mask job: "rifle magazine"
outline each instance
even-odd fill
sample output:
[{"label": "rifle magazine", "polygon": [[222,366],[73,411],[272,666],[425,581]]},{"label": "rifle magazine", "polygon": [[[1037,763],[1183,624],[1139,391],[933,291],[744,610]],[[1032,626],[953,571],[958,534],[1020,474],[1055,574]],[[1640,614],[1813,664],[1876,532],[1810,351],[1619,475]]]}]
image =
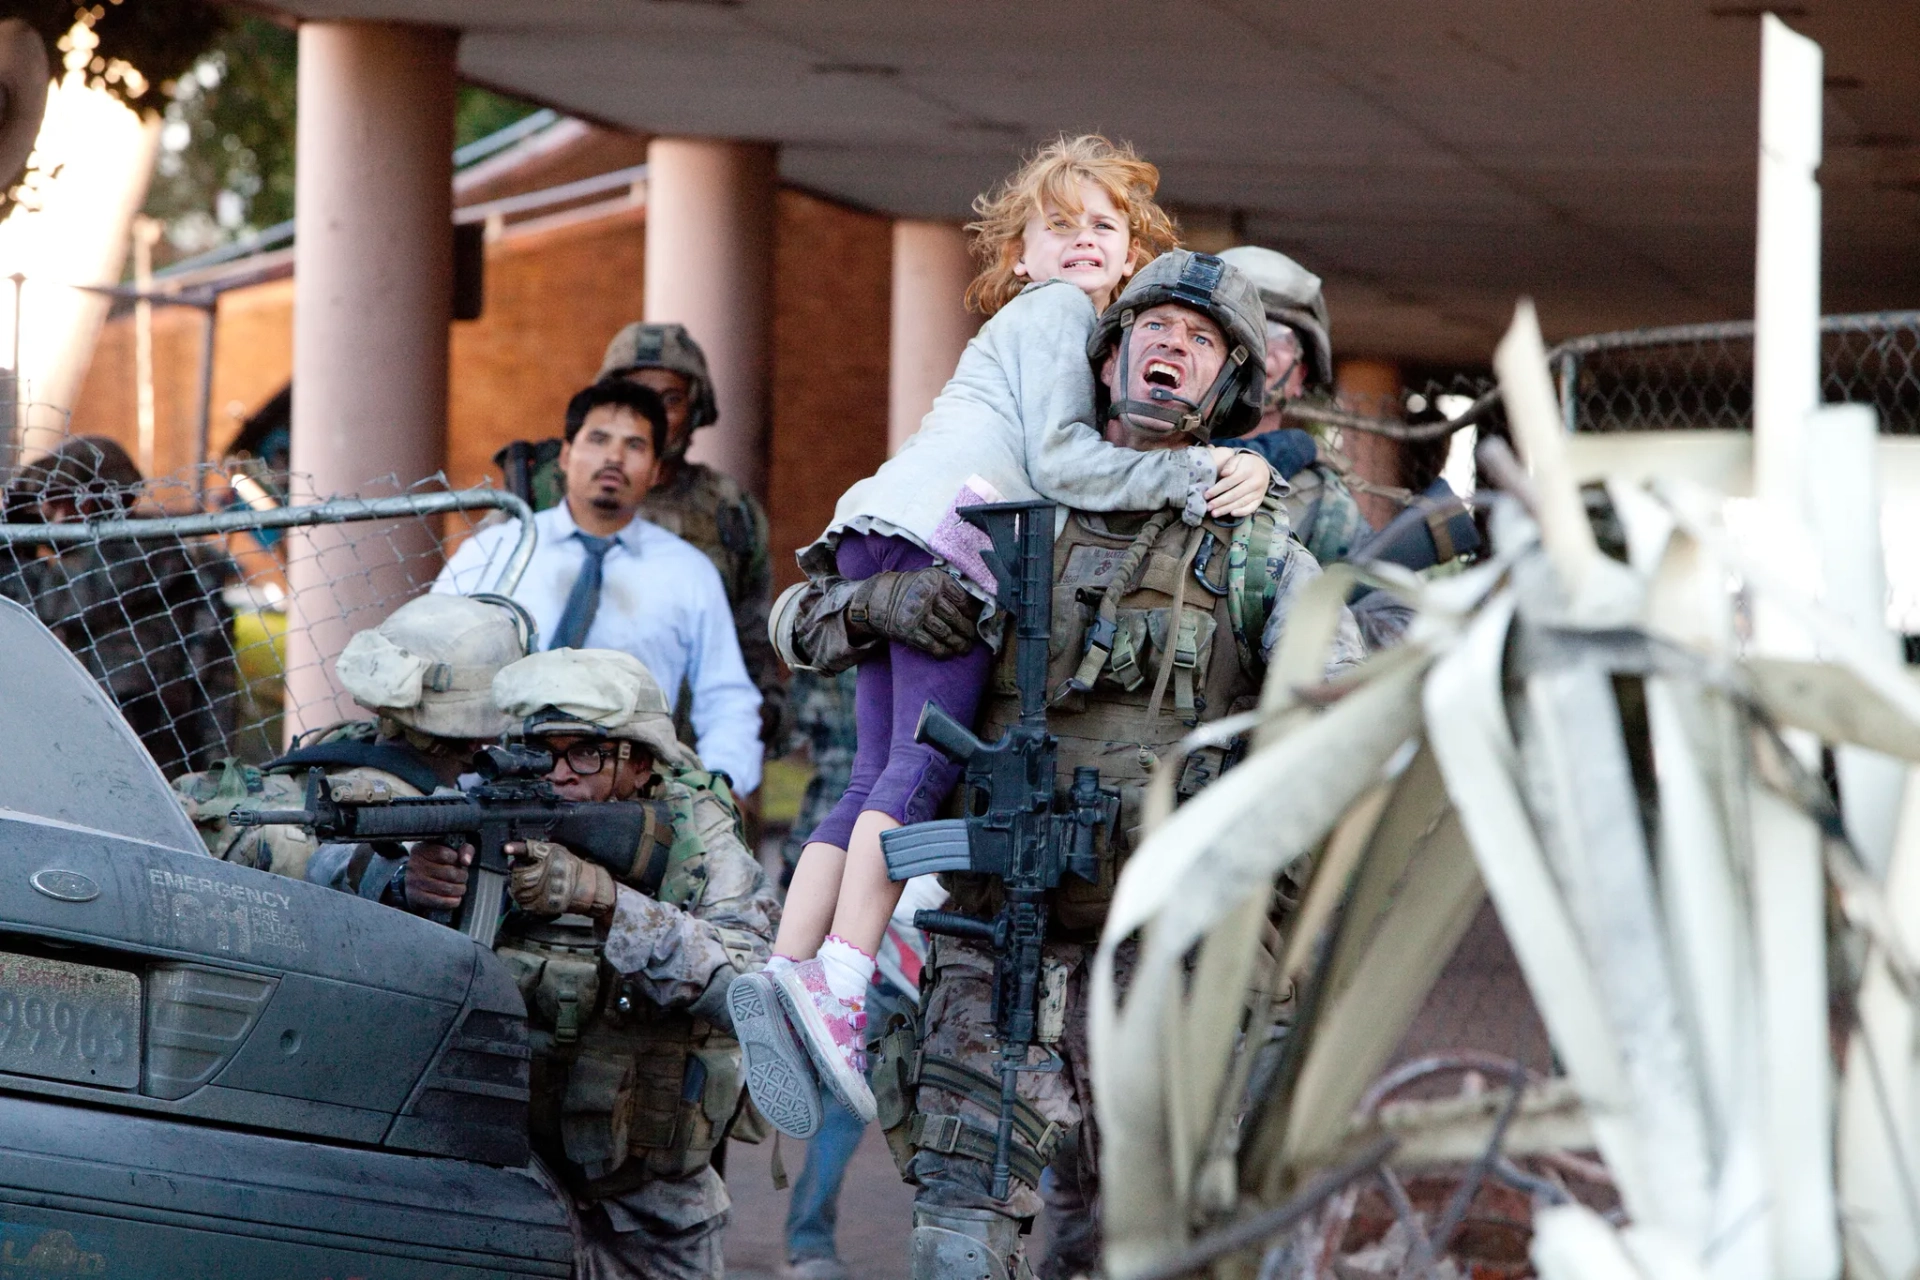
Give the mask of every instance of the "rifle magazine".
[{"label": "rifle magazine", "polygon": [[972,870],[973,864],[966,819],[942,819],[902,827],[882,833],[882,846],[890,880],[903,881],[917,875],[941,872],[962,872]]}]

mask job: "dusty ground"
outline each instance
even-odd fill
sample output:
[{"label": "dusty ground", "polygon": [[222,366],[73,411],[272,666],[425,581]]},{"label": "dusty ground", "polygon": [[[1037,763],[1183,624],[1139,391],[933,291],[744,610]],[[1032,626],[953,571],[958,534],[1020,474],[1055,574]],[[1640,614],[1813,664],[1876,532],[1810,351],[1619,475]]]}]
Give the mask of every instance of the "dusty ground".
[{"label": "dusty ground", "polygon": [[[913,1190],[900,1180],[880,1133],[870,1126],[850,1166],[841,1199],[837,1248],[856,1280],[897,1280],[905,1275]],[[771,1173],[772,1144],[729,1144],[728,1183],[735,1207],[724,1245],[726,1269],[730,1280],[770,1280],[785,1260],[783,1228],[790,1194],[774,1188]],[[805,1145],[782,1139],[781,1152],[789,1177],[797,1177],[804,1159]]]},{"label": "dusty ground", "polygon": [[[1483,906],[1394,1056],[1397,1061],[1452,1049],[1478,1049],[1518,1058],[1537,1071],[1547,1069],[1551,1060],[1545,1035],[1506,939],[1490,906]],[[855,1280],[896,1280],[905,1275],[913,1190],[900,1180],[880,1133],[870,1127],[849,1169],[841,1198],[838,1247]],[[773,1280],[785,1259],[784,1230],[789,1194],[772,1186],[771,1142],[755,1146],[730,1144],[727,1181],[735,1204],[725,1243],[725,1264],[731,1280]],[[805,1145],[782,1140],[782,1159],[790,1176],[797,1176],[805,1157]],[[761,858],[771,874],[778,874],[778,830],[761,843]],[[1038,1225],[1029,1243],[1029,1258],[1038,1259],[1044,1246],[1044,1227]]]}]

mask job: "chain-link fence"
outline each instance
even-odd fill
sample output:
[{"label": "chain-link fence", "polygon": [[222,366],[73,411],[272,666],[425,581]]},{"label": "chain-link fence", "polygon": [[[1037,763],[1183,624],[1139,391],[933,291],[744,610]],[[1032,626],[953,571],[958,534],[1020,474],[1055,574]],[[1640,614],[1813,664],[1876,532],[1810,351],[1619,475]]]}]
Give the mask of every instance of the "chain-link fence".
[{"label": "chain-link fence", "polygon": [[[1754,359],[1752,321],[1601,334],[1569,340],[1551,352],[1569,430],[1605,432],[1659,430],[1752,429]],[[1823,317],[1821,324],[1822,398],[1827,402],[1869,404],[1878,412],[1883,432],[1898,435],[1920,434],[1920,310]]]},{"label": "chain-link fence", "polygon": [[[449,490],[439,478],[382,496],[315,499],[281,477],[211,467],[197,479],[143,480],[110,442],[72,439],[10,476],[0,528],[0,595],[36,613],[110,694],[167,776],[207,767],[226,755],[257,763],[281,754],[292,728],[314,728],[354,712],[323,655],[351,630],[375,624],[430,583],[446,552],[491,514],[529,515],[519,498],[494,489]],[[533,522],[523,519],[521,539],[489,585],[502,591],[515,585],[533,551]]]},{"label": "chain-link fence", "polygon": [[[1569,339],[1548,351],[1568,431],[1751,430],[1753,400],[1753,322],[1739,321],[1612,332]],[[1863,403],[1877,410],[1883,433],[1920,435],[1920,310],[1826,316],[1821,319],[1821,390],[1826,403]],[[1498,387],[1487,372],[1423,378],[1396,397],[1344,397],[1341,405],[1303,403],[1288,414],[1338,433],[1355,432],[1422,444],[1440,440],[1465,427],[1499,425]]]}]

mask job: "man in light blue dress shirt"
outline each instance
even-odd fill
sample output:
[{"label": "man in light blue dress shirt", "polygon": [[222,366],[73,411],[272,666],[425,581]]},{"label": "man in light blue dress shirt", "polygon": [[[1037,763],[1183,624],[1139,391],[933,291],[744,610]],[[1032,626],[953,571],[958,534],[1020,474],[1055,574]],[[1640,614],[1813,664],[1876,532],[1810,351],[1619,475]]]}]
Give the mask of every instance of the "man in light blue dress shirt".
[{"label": "man in light blue dress shirt", "polygon": [[[692,721],[700,756],[708,768],[727,772],[738,794],[756,791],[761,777],[760,696],[746,671],[723,584],[711,561],[692,545],[639,517],[637,511],[653,483],[666,430],[666,413],[654,391],[618,380],[593,384],[568,404],[561,465],[566,501],[535,515],[537,549],[514,595],[539,626],[541,648],[570,647],[622,650],[639,659],[671,691],[684,680],[692,696]],[[469,593],[483,590],[510,552],[518,533],[513,521],[479,530],[456,551],[433,585],[436,592]]]}]

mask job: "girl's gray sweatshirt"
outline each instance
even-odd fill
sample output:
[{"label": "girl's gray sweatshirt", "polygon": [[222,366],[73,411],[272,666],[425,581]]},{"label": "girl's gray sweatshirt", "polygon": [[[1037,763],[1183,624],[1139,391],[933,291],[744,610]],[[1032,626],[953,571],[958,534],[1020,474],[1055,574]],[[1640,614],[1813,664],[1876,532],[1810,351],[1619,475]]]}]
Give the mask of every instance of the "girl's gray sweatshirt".
[{"label": "girl's gray sweatshirt", "polygon": [[1108,444],[1094,428],[1095,380],[1086,350],[1097,319],[1089,297],[1076,286],[1059,280],[1031,285],[985,323],[963,352],[955,371],[915,434],[876,473],[850,487],[839,500],[830,526],[801,556],[803,564],[819,564],[838,537],[848,531],[903,536],[931,552],[934,534],[970,476],[982,477],[1008,502],[1044,497],[1076,511],[1149,511],[1178,505],[1192,524],[1205,516],[1204,494],[1218,476],[1204,447],[1141,451]]}]

